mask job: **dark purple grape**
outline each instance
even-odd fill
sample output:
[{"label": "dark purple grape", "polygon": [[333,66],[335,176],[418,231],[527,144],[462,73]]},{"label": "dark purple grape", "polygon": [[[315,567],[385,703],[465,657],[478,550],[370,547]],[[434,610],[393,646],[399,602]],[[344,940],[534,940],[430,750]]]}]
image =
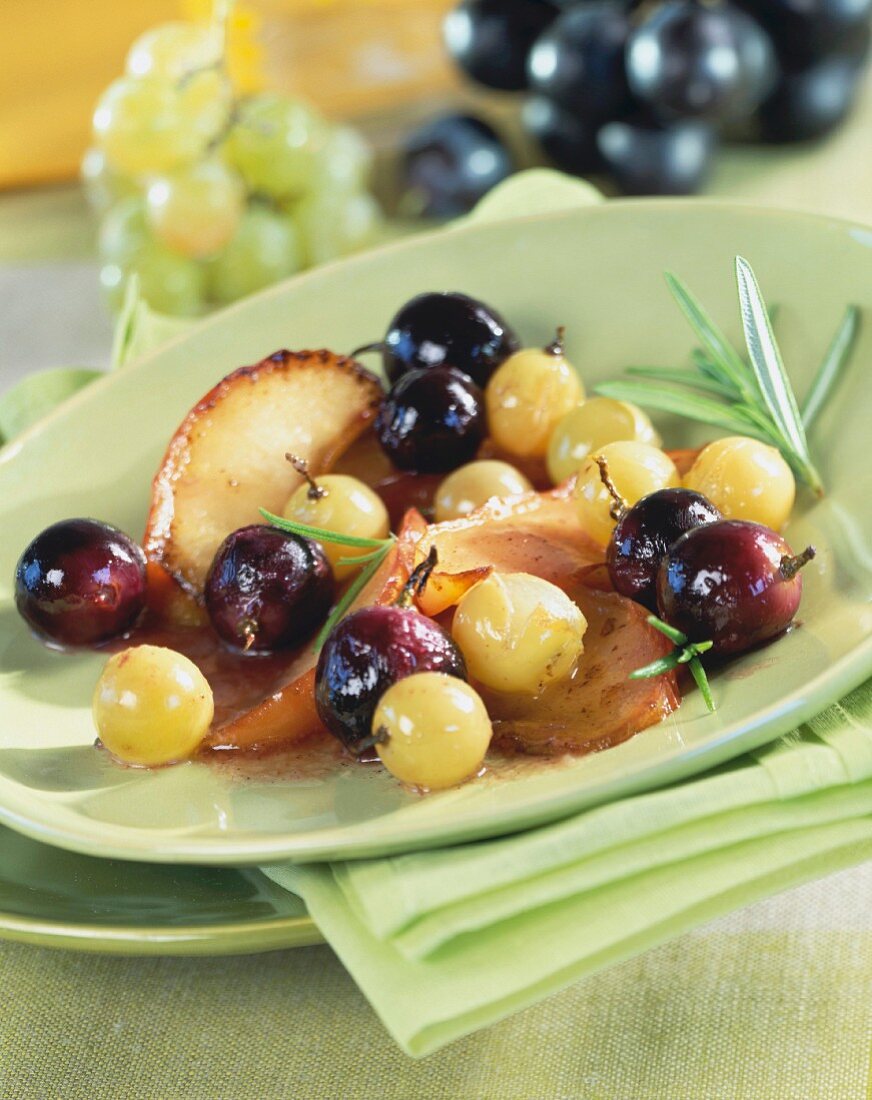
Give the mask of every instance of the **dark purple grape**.
[{"label": "dark purple grape", "polygon": [[799,72],[785,74],[773,93],[760,108],[758,115],[759,134],[763,141],[776,144],[819,138],[835,129],[846,117],[854,104],[859,86],[860,66],[850,58],[838,56],[820,61]]},{"label": "dark purple grape", "polygon": [[263,525],[251,525],[235,531],[223,541],[213,561],[205,585],[205,603],[212,624],[219,637],[231,647],[253,653],[262,653],[299,644],[325,619],[333,600],[334,580],[330,565],[320,546],[310,540]]},{"label": "dark purple grape", "polygon": [[572,8],[561,15],[537,41],[529,57],[529,82],[532,89],[570,111],[574,117],[590,122],[603,121],[621,114],[630,106],[631,98],[625,70],[624,53],[630,29],[629,15],[624,4],[596,0]]},{"label": "dark purple grape", "polygon": [[855,43],[867,32],[872,12],[872,0],[732,0],[738,7],[742,8],[770,32],[782,61],[789,70],[804,67],[811,61],[835,54],[856,53]]},{"label": "dark purple grape", "polygon": [[442,293],[431,292],[418,295],[405,304],[393,318],[381,347],[386,375],[391,382],[395,382],[408,371],[441,366],[452,366],[468,375],[481,387],[485,386],[497,367],[511,354],[520,348],[520,341],[514,332],[496,311],[484,303],[457,292]]},{"label": "dark purple grape", "polygon": [[523,90],[527,84],[527,59],[534,42],[557,16],[559,7],[548,0],[463,0],[446,16],[443,26],[443,36],[448,52],[460,68],[475,81],[485,86],[501,90]]},{"label": "dark purple grape", "polygon": [[108,524],[90,519],[71,519],[58,522],[45,529],[28,545],[18,562],[15,575],[15,600],[18,611],[35,631],[56,643],[73,646],[93,645],[122,634],[133,626],[144,608],[146,588],[146,560],[142,549],[123,532]]},{"label": "dark purple grape", "polygon": [[713,640],[712,653],[728,654],[743,651],[782,632],[793,619],[801,600],[802,580],[798,570],[815,555],[811,546],[796,558],[783,536],[760,524],[737,520],[720,520],[691,530],[674,543],[661,563],[657,581],[657,600],[660,617],[695,641]]},{"label": "dark purple grape", "polygon": [[488,124],[469,115],[451,114],[429,121],[406,138],[401,160],[403,203],[413,215],[440,219],[451,218],[468,212],[487,192],[511,174],[515,166],[511,154],[495,130]]},{"label": "dark purple grape", "polygon": [[707,7],[694,0],[668,0],[649,14],[630,37],[627,48],[627,71],[630,88],[637,97],[664,117],[696,118],[713,121],[741,118],[751,113],[770,88],[776,67],[771,41],[765,31],[745,13],[725,5]]},{"label": "dark purple grape", "polygon": [[482,392],[468,376],[451,367],[442,366],[405,373],[394,385],[383,401],[375,422],[375,432],[383,450],[396,467],[423,473],[440,473],[452,470],[473,459],[486,434],[485,404]]},{"label": "dark purple grape", "polygon": [[577,175],[585,175],[602,167],[597,147],[595,126],[543,96],[532,96],[523,104],[521,116],[523,127],[547,156],[561,170]]},{"label": "dark purple grape", "polygon": [[679,195],[694,193],[702,186],[712,166],[717,145],[717,135],[707,123],[680,121],[665,125],[643,118],[608,123],[600,129],[597,135],[598,150],[605,166],[619,188],[627,194]]},{"label": "dark purple grape", "polygon": [[315,698],[319,717],[326,727],[347,746],[353,749],[371,734],[372,717],[381,695],[395,682],[414,673],[427,671],[440,672],[463,679],[467,678],[466,667],[460,650],[448,634],[436,623],[413,609],[394,605],[366,607],[346,617],[332,630],[321,651],[316,670]]},{"label": "dark purple grape", "polygon": [[656,582],[661,561],[674,542],[687,531],[723,518],[717,508],[702,494],[683,488],[668,488],[650,493],[626,510],[618,521],[607,549],[607,564],[612,584],[619,593],[640,603],[653,611],[657,610]]}]

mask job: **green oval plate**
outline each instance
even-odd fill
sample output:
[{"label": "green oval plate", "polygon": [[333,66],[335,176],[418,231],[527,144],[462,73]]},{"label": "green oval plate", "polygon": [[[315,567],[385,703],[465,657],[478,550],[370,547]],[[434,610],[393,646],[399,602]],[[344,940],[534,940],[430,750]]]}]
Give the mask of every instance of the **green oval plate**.
[{"label": "green oval plate", "polygon": [[212,955],[249,953],[309,945],[324,942],[300,899],[277,886],[256,869],[164,865],[101,859],[42,844],[22,834],[0,827],[0,939],[85,951],[129,955]]},{"label": "green oval plate", "polygon": [[[251,864],[280,859],[356,858],[464,841],[539,824],[614,796],[673,781],[755,747],[788,730],[872,673],[872,465],[867,461],[872,347],[872,233],[864,228],[819,218],[694,201],[611,203],[488,224],[471,223],[308,273],[229,309],[91,388],[0,454],[0,821],[49,843],[109,858],[203,864]],[[458,288],[491,302],[514,322],[527,342],[542,345],[558,323],[568,325],[569,350],[589,388],[631,363],[685,363],[694,340],[663,284],[664,267],[679,273],[735,339],[741,335],[732,265],[737,252],[751,260],[769,302],[779,304],[778,328],[788,368],[802,396],[849,301],[866,308],[867,317],[851,371],[816,425],[811,443],[830,492],[820,504],[802,496],[788,534],[794,545],[816,544],[818,556],[806,572],[801,629],[730,664],[713,682],[720,709],[711,716],[692,692],[676,715],[616,748],[596,755],[536,766],[424,798],[405,791],[376,768],[335,768],[326,777],[250,779],[196,762],[154,772],[119,769],[94,750],[89,698],[103,659],[96,655],[62,656],[31,639],[12,607],[11,579],[18,552],[46,523],[71,515],[97,515],[137,534],[142,529],[153,472],[176,425],[189,406],[225,372],[284,346],[348,349],[375,337],[400,303],[420,290]],[[663,421],[664,436],[673,446],[705,439],[686,425]]]}]

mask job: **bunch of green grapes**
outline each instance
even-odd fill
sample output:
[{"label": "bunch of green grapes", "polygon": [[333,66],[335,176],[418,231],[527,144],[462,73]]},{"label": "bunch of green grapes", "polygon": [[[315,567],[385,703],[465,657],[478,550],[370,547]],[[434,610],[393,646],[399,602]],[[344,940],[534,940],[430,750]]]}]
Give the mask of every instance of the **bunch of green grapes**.
[{"label": "bunch of green grapes", "polygon": [[333,125],[306,103],[269,93],[238,99],[226,74],[223,27],[218,23],[175,22],[156,27],[137,39],[128,53],[124,75],[111,84],[100,98],[93,116],[94,143],[84,156],[82,174],[89,200],[100,216],[101,282],[113,306],[121,305],[127,280],[135,271],[144,297],[154,309],[170,314],[193,315],[251,293],[306,266],[345,255],[373,243],[381,230],[381,212],[367,189],[372,157],[368,146],[351,127]]}]

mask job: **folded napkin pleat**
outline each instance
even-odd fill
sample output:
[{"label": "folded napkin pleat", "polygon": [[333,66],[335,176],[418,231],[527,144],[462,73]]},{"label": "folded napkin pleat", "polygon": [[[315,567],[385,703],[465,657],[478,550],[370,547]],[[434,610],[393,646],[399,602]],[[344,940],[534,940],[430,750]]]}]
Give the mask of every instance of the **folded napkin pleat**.
[{"label": "folded napkin pleat", "polygon": [[276,883],[302,896],[313,918],[399,1044],[410,1054],[421,1055],[532,1003],[585,976],[663,942],[707,920],[775,892],[872,857],[872,681],[778,742],[692,780],[603,805],[561,822],[505,838],[385,859],[263,868]]}]

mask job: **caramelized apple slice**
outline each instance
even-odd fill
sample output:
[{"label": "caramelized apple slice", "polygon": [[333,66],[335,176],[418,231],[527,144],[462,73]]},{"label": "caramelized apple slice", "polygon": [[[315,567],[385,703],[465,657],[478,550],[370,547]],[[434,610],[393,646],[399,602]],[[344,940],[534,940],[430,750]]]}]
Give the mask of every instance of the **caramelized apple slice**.
[{"label": "caramelized apple slice", "polygon": [[681,701],[674,672],[653,679],[629,680],[630,672],[670,652],[671,642],[646,623],[647,610],[616,594],[588,588],[582,575],[576,581],[562,584],[584,613],[588,624],[584,640],[584,652],[574,676],[553,685],[538,697],[481,692],[494,726],[494,744],[501,749],[537,755],[591,752],[616,745],[667,716]]},{"label": "caramelized apple slice", "polygon": [[[440,561],[432,597],[428,583],[422,607],[432,615],[448,609],[474,581],[492,568],[535,573],[559,585],[575,599],[589,621],[584,654],[575,677],[538,698],[489,695],[485,698],[495,724],[496,743],[505,748],[535,754],[585,752],[615,744],[665,717],[680,701],[674,674],[630,682],[629,673],[669,651],[669,642],[646,623],[646,610],[613,592],[602,591],[601,550],[585,538],[578,525],[567,486],[544,494],[531,494],[510,504],[491,503],[465,519],[429,526],[414,510],[407,515],[396,546],[354,606],[393,601],[413,568],[435,543]],[[291,682],[257,707],[210,735],[206,748],[242,748],[288,745],[320,730],[312,700],[314,654],[305,668],[296,664]]]},{"label": "caramelized apple slice", "polygon": [[354,361],[324,350],[295,352],[281,351],[253,366],[240,368],[226,377],[190,411],[173,438],[155,478],[144,543],[147,559],[161,567],[191,594],[199,595],[216,549],[229,533],[247,524],[261,522],[260,507],[279,513],[302,478],[283,457],[290,451],[305,459],[314,475],[325,472],[373,420],[383,391],[377,379]]}]

